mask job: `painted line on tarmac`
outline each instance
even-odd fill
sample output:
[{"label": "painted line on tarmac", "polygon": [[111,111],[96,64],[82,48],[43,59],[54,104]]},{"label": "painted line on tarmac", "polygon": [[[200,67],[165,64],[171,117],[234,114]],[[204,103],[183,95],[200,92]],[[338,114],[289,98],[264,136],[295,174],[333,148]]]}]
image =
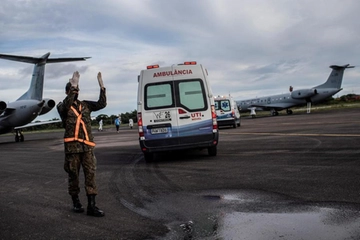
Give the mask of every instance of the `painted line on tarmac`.
[{"label": "painted line on tarmac", "polygon": [[334,137],[360,137],[360,134],[327,134],[305,133],[268,133],[264,132],[254,133],[245,133],[247,132],[239,133],[235,133],[223,132],[220,134],[235,135],[263,135],[282,136],[310,136],[314,137],[315,136]]}]

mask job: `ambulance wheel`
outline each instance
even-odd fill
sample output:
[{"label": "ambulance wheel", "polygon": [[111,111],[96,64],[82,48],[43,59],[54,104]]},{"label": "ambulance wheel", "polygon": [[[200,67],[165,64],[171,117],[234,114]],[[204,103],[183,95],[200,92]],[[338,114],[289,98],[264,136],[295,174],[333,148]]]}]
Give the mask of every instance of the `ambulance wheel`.
[{"label": "ambulance wheel", "polygon": [[144,153],[144,158],[147,163],[148,163],[152,162],[154,157],[153,153]]},{"label": "ambulance wheel", "polygon": [[210,147],[209,146],[208,151],[209,156],[216,156],[217,154],[217,146],[212,146],[214,147]]},{"label": "ambulance wheel", "polygon": [[239,123],[238,121],[237,125],[239,128],[241,125],[241,120],[239,118]]},{"label": "ambulance wheel", "polygon": [[235,128],[237,127],[236,121],[234,121],[233,126],[232,124],[233,128]]}]

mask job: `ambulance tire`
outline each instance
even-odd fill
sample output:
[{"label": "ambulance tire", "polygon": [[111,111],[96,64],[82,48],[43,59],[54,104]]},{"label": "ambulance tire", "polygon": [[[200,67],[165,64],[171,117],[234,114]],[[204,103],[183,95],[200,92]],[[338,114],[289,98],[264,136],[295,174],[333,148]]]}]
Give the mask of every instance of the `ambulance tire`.
[{"label": "ambulance tire", "polygon": [[211,146],[213,147],[209,147],[208,150],[208,155],[211,156],[216,156],[217,154],[217,146]]},{"label": "ambulance tire", "polygon": [[147,163],[148,163],[152,162],[154,158],[154,154],[152,153],[144,153],[144,158]]},{"label": "ambulance tire", "polygon": [[236,128],[237,127],[236,120],[234,120],[234,122],[232,126],[234,127],[232,128]]}]

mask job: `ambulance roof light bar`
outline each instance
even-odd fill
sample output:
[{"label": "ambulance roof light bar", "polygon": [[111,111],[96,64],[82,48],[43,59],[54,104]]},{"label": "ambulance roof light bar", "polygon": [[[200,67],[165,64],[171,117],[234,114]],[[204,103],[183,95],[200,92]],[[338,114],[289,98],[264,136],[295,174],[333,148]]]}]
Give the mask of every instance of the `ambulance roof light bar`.
[{"label": "ambulance roof light bar", "polygon": [[147,69],[150,69],[159,68],[159,65],[151,65],[147,66]]},{"label": "ambulance roof light bar", "polygon": [[188,61],[183,63],[185,64],[183,65],[195,65],[198,63],[195,61]]}]

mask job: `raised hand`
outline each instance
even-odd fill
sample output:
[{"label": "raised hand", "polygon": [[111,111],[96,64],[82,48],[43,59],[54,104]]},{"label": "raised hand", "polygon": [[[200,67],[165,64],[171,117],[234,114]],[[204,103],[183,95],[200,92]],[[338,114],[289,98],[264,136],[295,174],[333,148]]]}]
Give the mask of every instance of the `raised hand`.
[{"label": "raised hand", "polygon": [[69,81],[73,87],[79,88],[78,87],[80,75],[78,71],[75,71],[73,74],[72,78],[70,79],[69,80]]},{"label": "raised hand", "polygon": [[104,89],[104,86],[101,73],[100,71],[97,76],[97,77],[99,84],[100,88],[103,89]]}]

